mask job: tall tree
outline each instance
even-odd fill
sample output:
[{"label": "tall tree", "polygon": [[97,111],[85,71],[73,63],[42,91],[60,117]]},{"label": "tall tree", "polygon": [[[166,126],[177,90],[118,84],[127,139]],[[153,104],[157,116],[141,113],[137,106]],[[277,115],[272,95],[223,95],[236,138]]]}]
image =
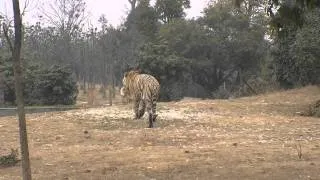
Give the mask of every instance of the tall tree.
[{"label": "tall tree", "polygon": [[320,1],[316,0],[270,0],[266,1],[256,0],[233,0],[235,6],[239,8],[240,7],[242,6],[253,7],[249,5],[256,4],[264,4],[267,12],[271,19],[270,24],[271,22],[271,28],[278,31],[287,25],[292,25],[301,27],[303,24],[305,18],[304,17],[304,13],[308,10],[312,9],[316,7],[320,7]]},{"label": "tall tree", "polygon": [[159,16],[160,20],[164,22],[164,23],[168,23],[174,19],[177,18],[181,18],[185,16],[184,8],[185,9],[190,8],[190,0],[157,0],[155,6],[155,8]]},{"label": "tall tree", "polygon": [[249,11],[243,11],[245,8],[240,11],[234,9],[232,5],[231,1],[219,0],[204,10],[204,16],[197,20],[176,19],[170,23],[162,24],[155,40],[150,43],[146,43],[140,53],[139,64],[143,70],[153,74],[162,82],[161,99],[173,99],[180,98],[184,96],[201,97],[210,97],[212,92],[216,91],[220,86],[226,83],[229,89],[234,89],[245,84],[238,77],[242,77],[242,79],[247,79],[253,75],[259,75],[260,63],[264,60],[266,47],[267,43],[264,38],[266,27],[266,22],[263,18],[265,16],[255,9],[259,9],[254,7]]},{"label": "tall tree", "polygon": [[55,41],[56,54],[54,54],[56,62],[61,63],[74,63],[76,56],[73,52],[73,48],[72,43],[75,38],[78,37],[81,32],[87,17],[86,8],[86,4],[84,0],[55,0],[47,6],[43,6],[41,10],[43,20],[47,22],[54,27],[57,34],[57,37]]},{"label": "tall tree", "polygon": [[137,0],[128,0],[129,4],[130,2],[131,8],[131,12],[134,11],[135,7],[136,9],[136,4]]},{"label": "tall tree", "polygon": [[22,27],[22,21],[21,17],[19,4],[19,0],[13,0],[14,23],[15,33],[14,45],[12,53],[14,71],[15,87],[15,91],[16,97],[19,122],[20,141],[22,160],[22,170],[23,180],[31,180],[31,172],[29,156],[28,143],[26,123],[24,107],[24,101],[22,81],[23,78],[22,73],[21,60],[20,53],[21,55],[22,35],[21,31]]},{"label": "tall tree", "polygon": [[149,0],[140,0],[133,13],[132,11],[128,16],[125,25],[128,31],[129,30],[135,30],[146,37],[147,37],[151,38],[155,36],[156,31],[158,30],[158,17],[154,8],[150,6],[150,4]]},{"label": "tall tree", "polygon": [[54,0],[53,2],[49,4],[49,7],[45,9],[46,6],[42,7],[41,12],[42,10],[43,18],[49,23],[54,26],[58,28],[61,34],[66,34],[70,36],[74,35],[74,34],[83,24],[87,17],[86,10],[86,4],[84,0]]},{"label": "tall tree", "polygon": [[[274,41],[273,46],[271,50],[273,57],[271,64],[273,68],[273,73],[282,87],[291,88],[297,85],[304,85],[310,83],[314,83],[318,81],[313,75],[319,73],[318,67],[316,66],[317,62],[317,53],[315,53],[318,45],[318,28],[316,26],[318,19],[317,17],[320,6],[320,1],[308,0],[268,0],[267,12],[270,17],[270,27],[272,31],[272,37]],[[312,38],[309,39],[310,34]]]}]

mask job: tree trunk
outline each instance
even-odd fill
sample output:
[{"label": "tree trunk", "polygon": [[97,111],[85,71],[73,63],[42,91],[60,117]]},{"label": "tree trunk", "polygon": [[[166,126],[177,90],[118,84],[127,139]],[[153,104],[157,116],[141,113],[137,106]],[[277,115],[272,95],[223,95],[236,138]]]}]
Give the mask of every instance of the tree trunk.
[{"label": "tree trunk", "polygon": [[22,170],[23,180],[31,180],[31,172],[29,156],[28,143],[26,124],[24,106],[24,102],[22,82],[22,71],[20,55],[21,52],[22,36],[21,30],[22,26],[22,22],[20,12],[19,4],[19,0],[13,0],[14,21],[15,35],[14,44],[14,48],[12,53],[13,61],[14,75],[15,85],[15,89],[17,108],[19,120],[20,143],[21,148],[22,164]]},{"label": "tree trunk", "polygon": [[109,94],[108,92],[109,96],[109,105],[112,106],[113,100],[112,102],[113,94],[112,96],[113,92],[112,89],[112,85],[109,85]]},{"label": "tree trunk", "polygon": [[106,92],[107,86],[103,77],[101,80],[101,86],[103,87],[101,87],[103,99],[105,99],[107,96]]},{"label": "tree trunk", "polygon": [[4,73],[2,72],[0,72],[0,106],[4,105],[5,101],[4,103]]},{"label": "tree trunk", "polygon": [[111,97],[115,98],[116,94],[115,89],[115,77],[116,76],[112,75],[112,88],[113,96]]},{"label": "tree trunk", "polygon": [[108,95],[109,101],[109,105],[112,106],[113,102],[112,103],[113,95],[113,64],[110,63],[108,67],[108,87],[109,91]]},{"label": "tree trunk", "polygon": [[107,88],[107,67],[106,63],[107,59],[103,59],[103,69],[102,74],[101,78],[102,76],[103,91],[103,98],[106,98],[107,96],[106,92]]}]

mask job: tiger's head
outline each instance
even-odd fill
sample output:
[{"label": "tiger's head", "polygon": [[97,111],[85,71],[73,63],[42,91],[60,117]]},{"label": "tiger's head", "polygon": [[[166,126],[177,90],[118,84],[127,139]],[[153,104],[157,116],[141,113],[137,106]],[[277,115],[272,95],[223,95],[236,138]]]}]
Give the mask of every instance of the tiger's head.
[{"label": "tiger's head", "polygon": [[122,81],[123,86],[121,87],[120,91],[120,95],[124,97],[130,97],[131,93],[130,94],[130,90],[132,90],[132,86],[136,77],[136,76],[140,74],[140,71],[138,70],[132,70],[130,71],[129,71],[125,73],[123,78]]},{"label": "tiger's head", "polygon": [[120,91],[120,95],[124,97],[128,94],[127,93],[124,87],[121,87]]}]

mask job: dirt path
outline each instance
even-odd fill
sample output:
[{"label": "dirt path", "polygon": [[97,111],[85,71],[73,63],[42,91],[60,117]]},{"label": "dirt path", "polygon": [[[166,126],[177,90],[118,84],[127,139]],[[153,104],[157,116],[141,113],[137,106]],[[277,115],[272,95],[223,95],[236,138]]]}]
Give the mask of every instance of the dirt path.
[{"label": "dirt path", "polygon": [[[320,96],[320,89],[316,87],[308,87],[301,89],[233,100],[208,100],[186,99],[179,102],[159,103],[159,117],[155,129],[147,129],[147,119],[133,121],[130,106],[120,105],[109,107],[46,113],[31,114],[27,116],[32,171],[34,179],[49,180],[72,179],[76,180],[133,179],[145,180],[156,179],[263,179],[320,179],[320,118],[298,116],[295,112],[300,111]],[[11,148],[18,148],[18,125],[15,117],[0,117],[0,155],[8,154]],[[20,164],[13,167],[0,168],[0,180],[11,180],[20,179]],[[302,150],[302,159],[298,158],[297,147],[300,143]]]}]

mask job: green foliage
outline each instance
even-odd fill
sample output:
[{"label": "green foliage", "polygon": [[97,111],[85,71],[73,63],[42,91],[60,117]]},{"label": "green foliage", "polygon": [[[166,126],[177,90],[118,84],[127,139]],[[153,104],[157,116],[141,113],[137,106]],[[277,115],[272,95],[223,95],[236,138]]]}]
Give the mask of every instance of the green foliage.
[{"label": "green foliage", "polygon": [[316,117],[320,117],[320,100],[317,100],[316,102],[308,106],[307,110],[303,113],[303,115]]},{"label": "green foliage", "polygon": [[[25,62],[24,75],[24,86],[25,104],[32,105],[53,105],[57,104],[70,105],[75,103],[78,92],[76,82],[72,76],[72,72],[71,68],[67,67],[58,66],[56,65],[49,68],[45,68],[38,65],[27,65]],[[12,66],[9,60],[5,62],[5,66],[2,70],[4,74],[5,78],[5,96],[4,98],[6,102],[15,103],[14,81],[13,76],[13,71]]]},{"label": "green foliage", "polygon": [[180,84],[188,80],[186,77],[189,71],[190,65],[188,60],[183,58],[176,55],[170,50],[166,44],[160,44],[150,43],[142,47],[141,53],[139,56],[139,61],[137,62],[140,68],[146,73],[154,75],[159,81],[161,85],[160,98],[162,100],[177,100],[183,98],[183,86],[178,86],[179,82]]},{"label": "green foliage", "polygon": [[305,22],[302,28],[297,31],[295,42],[292,47],[290,52],[296,63],[297,71],[295,75],[300,83],[304,85],[311,83],[312,84],[320,83],[320,36],[320,8],[317,8],[306,14],[305,18]]},{"label": "green foliage", "polygon": [[17,163],[19,162],[18,157],[18,149],[11,149],[11,153],[8,155],[0,156],[0,168],[1,166],[6,167],[13,166]]},{"label": "green foliage", "polygon": [[26,72],[26,77],[27,77],[25,85],[26,100],[28,104],[37,104],[52,105],[59,104],[68,105],[75,104],[77,95],[78,93],[77,86],[76,82],[72,76],[72,72],[71,68],[67,67],[63,67],[55,65],[47,69],[40,70],[33,69],[29,69]]},{"label": "green foliage", "polygon": [[[52,20],[57,23],[51,27],[45,27],[39,22],[32,26],[25,26],[23,51],[25,59],[32,59],[34,63],[49,66],[56,64],[71,64],[72,70],[76,75],[77,80],[85,87],[87,83],[101,83],[105,86],[112,84],[120,87],[123,73],[128,67],[140,67],[144,72],[152,74],[161,81],[161,100],[180,100],[183,96],[225,98],[237,94],[248,95],[253,92],[262,92],[266,84],[275,79],[284,87],[293,87],[297,85],[314,84],[319,83],[319,46],[319,8],[320,1],[310,0],[220,0],[210,1],[209,5],[203,9],[203,16],[192,20],[186,20],[184,11],[190,7],[190,0],[156,0],[154,6],[150,5],[151,0],[132,0],[131,9],[125,22],[118,28],[108,25],[107,16],[100,16],[101,30],[91,26],[88,31],[82,28],[81,19],[72,15],[64,14],[61,22],[53,16]],[[63,83],[59,80],[71,75],[60,70],[54,73],[53,69],[45,71],[39,66],[29,66],[26,70],[26,89],[27,99],[30,104],[38,104],[31,99],[40,99],[41,103],[53,103],[62,102],[53,98],[46,102],[40,98],[35,98],[32,94],[53,94],[57,96],[62,91],[69,93],[74,90],[71,82],[65,82],[57,88],[51,82]],[[14,102],[13,85],[6,88],[6,98]],[[60,26],[62,22],[68,17],[76,21],[68,28]],[[12,81],[12,71],[6,71],[9,86]],[[78,2],[83,10],[82,0]],[[39,87],[47,87],[42,92]],[[72,101],[73,94],[67,101]],[[260,79],[263,75],[268,78]]]},{"label": "green foliage", "polygon": [[163,21],[164,23],[168,23],[177,18],[181,18],[185,16],[184,9],[190,8],[190,0],[157,0],[155,6],[156,12],[158,13],[159,19]]},{"label": "green foliage", "polygon": [[304,23],[300,29],[294,26],[287,26],[281,30],[281,35],[276,36],[275,40],[275,46],[272,51],[274,58],[273,65],[274,69],[274,73],[277,79],[281,84],[284,87],[290,88],[295,86],[311,84],[319,84],[320,82],[319,73],[320,75],[320,48],[320,34],[319,30],[320,14],[320,9],[317,8],[305,14],[304,19],[305,19]]},{"label": "green foliage", "polygon": [[[258,13],[253,16],[238,12],[233,9],[231,4],[223,1],[207,8],[204,11],[204,17],[196,21],[192,20],[175,19],[168,23],[161,26],[158,34],[158,38],[153,45],[147,45],[148,48],[142,49],[142,57],[139,65],[146,69],[152,69],[152,72],[162,78],[162,82],[167,83],[164,92],[169,97],[175,94],[183,96],[204,97],[211,97],[213,91],[217,91],[223,83],[240,83],[238,76],[241,71],[241,78],[245,78],[253,74],[259,74],[261,63],[265,60],[266,52],[267,42],[264,38],[266,21],[264,19],[262,14]],[[172,66],[167,65],[168,60]],[[184,72],[179,74],[175,72]],[[175,89],[173,93],[172,89]]]},{"label": "green foliage", "polygon": [[[222,47],[218,45],[218,44],[206,29],[198,23],[194,21],[176,20],[171,23],[164,25],[160,30],[159,35],[161,38],[161,42],[165,42],[170,50],[175,53],[176,56],[181,57],[181,59],[187,59],[189,63],[188,69],[186,69],[188,76],[188,82],[196,82],[210,91],[214,89],[217,82],[217,75],[215,70],[218,66],[221,67],[219,63],[219,55],[215,53],[218,47]],[[184,64],[184,62],[180,62]]]},{"label": "green foliage", "polygon": [[[316,84],[320,82],[319,77],[320,72],[319,61],[319,19],[320,15],[319,11],[320,5],[320,1],[310,0],[269,0],[267,6],[267,12],[270,17],[270,28],[274,42],[271,51],[273,60],[270,63],[273,68],[273,74],[282,87],[289,88],[302,85],[311,84]],[[239,8],[245,4],[252,2],[247,0],[234,0],[236,6]]]},{"label": "green foliage", "polygon": [[299,115],[305,116],[320,117],[320,99],[319,99],[314,102],[308,105],[302,112],[298,112]]},{"label": "green foliage", "polygon": [[147,37],[152,38],[154,37],[158,29],[158,17],[154,8],[149,5],[149,2],[140,2],[136,8],[128,15],[127,20],[125,23],[127,30],[137,29],[141,34]]},{"label": "green foliage", "polygon": [[[267,11],[269,15],[271,18],[270,24],[271,29],[275,30],[278,34],[280,32],[277,36],[281,36],[281,31],[285,28],[290,27],[298,28],[303,26],[305,19],[306,21],[305,14],[307,12],[315,8],[319,8],[320,6],[320,1],[316,0],[281,0],[283,1],[275,0],[269,0],[268,2]],[[238,1],[243,1],[241,0],[235,0]]]},{"label": "green foliage", "polygon": [[216,6],[212,6],[205,9],[204,17],[197,21],[191,20],[176,19],[168,23],[161,26],[156,40],[141,49],[139,64],[140,68],[154,75],[160,79],[162,98],[170,100],[178,99],[184,96],[189,96],[206,98],[212,96],[212,92],[218,90],[221,85],[225,82],[232,83],[239,83],[237,76],[241,71],[243,77],[260,73],[260,65],[266,55],[265,49],[268,43],[264,40],[264,34],[266,30],[264,22],[259,15],[252,18],[247,15],[240,13],[235,13],[229,3],[227,3]]}]

